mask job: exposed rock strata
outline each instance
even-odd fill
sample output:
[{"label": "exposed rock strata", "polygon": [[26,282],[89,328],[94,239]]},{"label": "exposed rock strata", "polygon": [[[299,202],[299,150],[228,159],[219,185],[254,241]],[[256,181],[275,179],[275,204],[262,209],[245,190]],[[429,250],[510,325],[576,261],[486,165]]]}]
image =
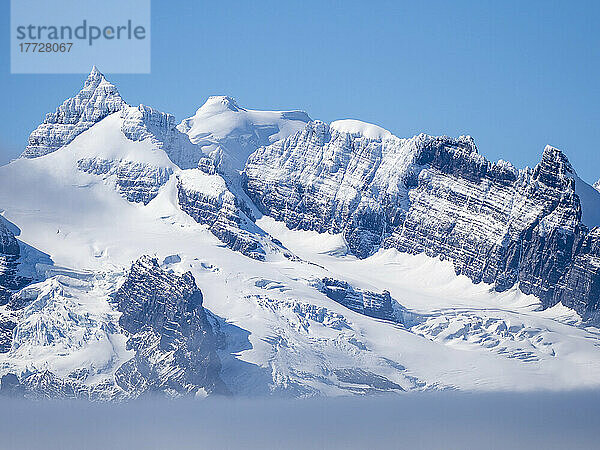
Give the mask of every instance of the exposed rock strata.
[{"label": "exposed rock strata", "polygon": [[483,281],[494,285],[497,290],[506,290],[517,283],[522,291],[538,296],[546,307],[562,301],[584,314],[591,314],[598,302],[595,236],[582,222],[582,207],[576,189],[577,177],[565,155],[549,145],[544,151],[541,162],[533,169],[517,170],[507,162],[491,163],[479,154],[471,137],[451,138],[420,135],[410,139],[400,139],[390,134],[368,138],[364,134],[341,131],[317,120],[288,138],[258,150],[249,157],[245,172],[245,190],[263,212],[285,223],[290,228],[342,234],[352,252],[363,259],[380,249],[392,247],[407,253],[423,253],[453,261],[457,274],[465,274],[476,283]]},{"label": "exposed rock strata", "polygon": [[168,395],[193,395],[205,393],[226,393],[226,389],[220,377],[221,364],[217,355],[217,339],[202,304],[203,297],[190,272],[179,276],[161,269],[156,260],[149,257],[142,257],[133,264],[125,282],[114,297],[117,309],[123,313],[118,323],[129,335],[127,347],[135,351],[135,356],[118,369],[115,376],[117,384],[125,391],[139,393],[162,392]]}]

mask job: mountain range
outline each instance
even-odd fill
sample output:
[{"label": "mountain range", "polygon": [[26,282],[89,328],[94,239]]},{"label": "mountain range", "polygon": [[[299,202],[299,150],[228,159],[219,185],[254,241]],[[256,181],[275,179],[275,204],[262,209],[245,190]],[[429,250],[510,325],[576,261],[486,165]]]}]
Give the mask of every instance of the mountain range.
[{"label": "mountain range", "polygon": [[191,117],[178,123],[173,116],[145,105],[129,106],[115,87],[94,66],[81,91],[63,103],[34,130],[21,157],[0,168],[0,392],[7,395],[121,401],[152,394],[173,397],[219,395],[308,397],[455,389],[477,391],[596,388],[600,383],[600,182],[592,186],[581,180],[561,149],[546,146],[536,167],[519,169],[506,161],[491,162],[479,153],[474,138],[419,135],[403,139],[378,126],[350,119],[324,123],[301,111],[259,111],[240,107],[231,96],[211,96]]}]

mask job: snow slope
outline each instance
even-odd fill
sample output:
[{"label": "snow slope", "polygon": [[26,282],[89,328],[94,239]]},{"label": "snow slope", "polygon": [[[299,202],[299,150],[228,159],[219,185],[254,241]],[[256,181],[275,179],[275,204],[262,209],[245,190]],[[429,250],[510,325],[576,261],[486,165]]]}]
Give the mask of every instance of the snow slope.
[{"label": "snow slope", "polygon": [[392,137],[392,133],[379,126],[353,119],[336,120],[330,124],[330,128],[331,128],[341,133],[346,133],[363,136],[369,139],[380,140],[387,138]]}]

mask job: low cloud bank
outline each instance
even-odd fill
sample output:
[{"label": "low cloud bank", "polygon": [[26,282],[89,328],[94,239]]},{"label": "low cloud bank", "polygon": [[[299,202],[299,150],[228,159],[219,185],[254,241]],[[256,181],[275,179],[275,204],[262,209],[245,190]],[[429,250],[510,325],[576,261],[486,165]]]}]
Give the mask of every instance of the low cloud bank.
[{"label": "low cloud bank", "polygon": [[184,400],[145,400],[122,404],[94,404],[82,402],[50,401],[34,402],[5,399],[0,400],[0,434],[3,448],[90,449],[110,448],[145,449],[184,448],[369,448],[483,448],[487,449],[524,448],[562,449],[597,448],[600,425],[600,392],[577,392],[573,393],[479,394],[450,393],[408,394],[394,397],[338,398],[303,400],[248,400],[214,399],[194,401]]}]

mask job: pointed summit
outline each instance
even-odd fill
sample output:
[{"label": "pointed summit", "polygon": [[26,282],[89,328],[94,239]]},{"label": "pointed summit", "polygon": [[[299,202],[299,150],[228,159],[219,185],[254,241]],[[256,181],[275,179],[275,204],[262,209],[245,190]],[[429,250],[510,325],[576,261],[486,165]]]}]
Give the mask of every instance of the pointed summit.
[{"label": "pointed summit", "polygon": [[75,97],[68,99],[52,113],[48,113],[43,123],[36,128],[30,135],[28,145],[21,156],[25,158],[33,158],[46,155],[55,151],[71,142],[74,138],[108,115],[120,110],[126,105],[115,86],[107,81],[97,67],[95,65],[86,79],[83,88]]},{"label": "pointed summit", "polygon": [[85,82],[85,85],[91,84],[98,83],[102,81],[106,81],[104,76],[95,65],[92,68],[90,73],[87,78]]},{"label": "pointed summit", "polygon": [[559,171],[561,175],[568,173],[574,173],[574,170],[566,155],[565,155],[563,151],[555,147],[548,145],[546,145],[543,152],[542,159],[542,163],[552,164],[556,166]]},{"label": "pointed summit", "polygon": [[93,65],[92,69],[88,78],[98,76],[98,75],[103,76],[101,72],[99,70],[96,65]]},{"label": "pointed summit", "polygon": [[541,161],[534,169],[533,177],[549,186],[562,189],[569,187],[574,188],[574,180],[575,172],[571,164],[565,154],[559,149],[547,144],[543,152]]}]

